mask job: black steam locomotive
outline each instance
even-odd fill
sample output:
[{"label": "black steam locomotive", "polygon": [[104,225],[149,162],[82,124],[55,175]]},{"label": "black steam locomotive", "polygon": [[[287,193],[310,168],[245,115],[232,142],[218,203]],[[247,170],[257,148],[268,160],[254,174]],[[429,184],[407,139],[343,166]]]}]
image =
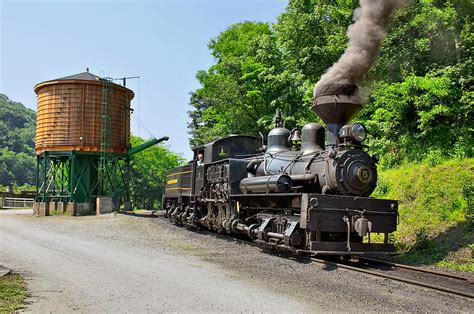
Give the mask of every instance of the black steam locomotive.
[{"label": "black steam locomotive", "polygon": [[[398,214],[398,201],[369,198],[377,184],[376,155],[370,156],[363,149],[362,143],[366,137],[365,127],[358,123],[347,123],[362,107],[355,85],[333,86],[315,97],[313,109],[327,125],[327,135],[323,126],[317,123],[310,123],[304,126],[301,131],[295,129],[291,132],[281,126],[278,113],[275,120],[277,126],[269,133],[266,147],[257,137],[234,135],[194,148],[194,161],[187,165],[173,169],[168,172],[163,203],[168,218],[177,224],[214,230],[221,233],[246,235],[260,245],[300,253],[335,255],[352,255],[393,252],[394,247],[389,241],[389,234],[396,230]],[[383,234],[383,241],[371,242],[371,233]]]}]

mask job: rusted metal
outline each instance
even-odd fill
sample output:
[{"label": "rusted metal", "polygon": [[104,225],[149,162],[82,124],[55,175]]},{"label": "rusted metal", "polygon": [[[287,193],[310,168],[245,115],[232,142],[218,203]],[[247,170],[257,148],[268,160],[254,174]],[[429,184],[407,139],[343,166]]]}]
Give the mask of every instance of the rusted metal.
[{"label": "rusted metal", "polygon": [[345,124],[362,109],[362,102],[359,95],[357,86],[352,84],[332,84],[327,86],[324,90],[315,96],[312,108],[315,113],[327,124]]}]

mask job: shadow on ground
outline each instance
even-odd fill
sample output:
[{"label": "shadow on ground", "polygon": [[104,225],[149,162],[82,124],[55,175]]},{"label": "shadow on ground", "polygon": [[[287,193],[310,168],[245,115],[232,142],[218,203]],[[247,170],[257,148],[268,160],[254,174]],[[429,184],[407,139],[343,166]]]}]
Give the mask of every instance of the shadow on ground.
[{"label": "shadow on ground", "polygon": [[120,211],[116,213],[118,214],[122,214],[122,215],[138,217],[145,218],[155,218],[159,217],[160,214],[156,211],[150,210],[146,210],[148,211]]},{"label": "shadow on ground", "polygon": [[432,239],[427,232],[422,230],[416,234],[416,241],[413,247],[408,251],[395,257],[394,260],[401,262],[419,266],[424,265],[434,265],[441,262],[465,265],[467,270],[474,271],[473,259],[474,247],[474,227],[472,222],[463,221],[449,228]]}]

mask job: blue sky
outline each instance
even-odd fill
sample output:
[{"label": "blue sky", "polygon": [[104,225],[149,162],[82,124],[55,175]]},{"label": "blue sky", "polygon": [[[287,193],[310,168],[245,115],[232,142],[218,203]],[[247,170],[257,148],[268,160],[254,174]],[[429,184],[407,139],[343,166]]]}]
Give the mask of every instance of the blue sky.
[{"label": "blue sky", "polygon": [[118,77],[129,76],[141,76],[140,80],[130,80],[126,85],[137,93],[133,103],[132,132],[145,138],[168,135],[171,149],[190,158],[187,129],[189,104],[189,92],[200,86],[194,76],[198,70],[208,68],[213,62],[207,47],[209,40],[223,31],[231,24],[247,20],[256,21],[275,22],[278,15],[284,11],[287,0],[235,0],[115,1],[42,1],[0,0],[0,93],[4,93],[12,100],[21,102],[28,107],[36,110],[36,97],[33,88],[36,83],[82,72],[88,67],[92,73],[102,76]]}]

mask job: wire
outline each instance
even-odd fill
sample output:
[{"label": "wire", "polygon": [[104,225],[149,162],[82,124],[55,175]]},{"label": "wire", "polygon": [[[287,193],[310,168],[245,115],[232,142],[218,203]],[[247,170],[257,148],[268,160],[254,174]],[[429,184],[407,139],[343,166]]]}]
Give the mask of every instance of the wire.
[{"label": "wire", "polygon": [[[133,116],[133,118],[134,118],[138,125],[138,126],[142,125],[141,126],[148,134],[149,135],[153,138],[156,138],[152,132],[147,128],[146,127],[142,122],[138,122],[140,121],[135,117],[137,116]],[[139,132],[138,136],[141,137]]]}]

